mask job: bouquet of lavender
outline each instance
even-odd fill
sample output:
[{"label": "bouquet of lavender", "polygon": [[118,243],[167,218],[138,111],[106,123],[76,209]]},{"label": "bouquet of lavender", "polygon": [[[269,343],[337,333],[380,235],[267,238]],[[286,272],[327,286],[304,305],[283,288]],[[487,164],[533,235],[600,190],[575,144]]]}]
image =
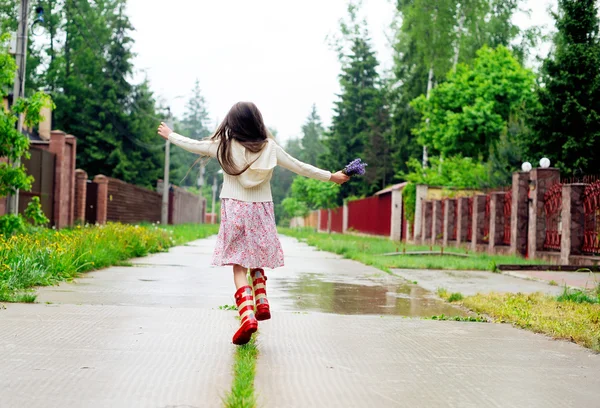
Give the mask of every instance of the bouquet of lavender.
[{"label": "bouquet of lavender", "polygon": [[357,158],[349,163],[342,171],[342,172],[348,176],[363,175],[365,174],[365,168],[367,165],[366,163],[362,162],[360,158]]}]

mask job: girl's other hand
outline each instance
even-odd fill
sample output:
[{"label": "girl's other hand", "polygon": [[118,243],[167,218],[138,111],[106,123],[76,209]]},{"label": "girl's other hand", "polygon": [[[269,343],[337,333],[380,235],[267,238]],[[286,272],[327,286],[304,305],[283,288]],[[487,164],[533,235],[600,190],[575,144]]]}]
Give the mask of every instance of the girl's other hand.
[{"label": "girl's other hand", "polygon": [[330,180],[331,181],[335,183],[340,185],[345,183],[346,182],[350,179],[350,177],[346,175],[341,171],[339,171],[337,172],[332,174]]},{"label": "girl's other hand", "polygon": [[163,139],[168,140],[168,136],[172,133],[172,130],[163,122],[162,121],[158,128],[158,133]]}]

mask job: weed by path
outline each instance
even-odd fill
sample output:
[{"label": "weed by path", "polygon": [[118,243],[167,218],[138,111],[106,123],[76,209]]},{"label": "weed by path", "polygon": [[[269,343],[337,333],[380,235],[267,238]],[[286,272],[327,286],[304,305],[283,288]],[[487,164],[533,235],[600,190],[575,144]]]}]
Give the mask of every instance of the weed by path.
[{"label": "weed by path", "polygon": [[225,408],[256,408],[257,402],[254,386],[254,382],[256,371],[256,365],[258,354],[258,349],[256,343],[256,338],[258,331],[252,337],[249,343],[245,345],[237,347],[234,358],[233,375],[233,380],[231,390],[225,398],[223,402]]}]

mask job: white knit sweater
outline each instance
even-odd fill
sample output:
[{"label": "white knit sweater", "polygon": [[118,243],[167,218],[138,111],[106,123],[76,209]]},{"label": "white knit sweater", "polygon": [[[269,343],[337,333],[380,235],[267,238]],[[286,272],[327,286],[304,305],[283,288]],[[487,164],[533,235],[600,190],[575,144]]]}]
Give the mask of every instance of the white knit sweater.
[{"label": "white knit sweater", "polygon": [[[261,151],[257,153],[248,152],[238,141],[232,141],[232,155],[235,165],[239,168],[243,168],[252,163],[246,171],[238,176],[232,176],[224,173],[224,181],[220,197],[250,202],[268,202],[272,201],[270,182],[274,167],[278,165],[300,175],[323,181],[329,181],[332,173],[299,161],[288,154],[273,140],[269,138],[267,143]],[[170,142],[190,152],[216,158],[219,142],[210,140],[197,140],[188,138],[172,132],[168,137]]]}]

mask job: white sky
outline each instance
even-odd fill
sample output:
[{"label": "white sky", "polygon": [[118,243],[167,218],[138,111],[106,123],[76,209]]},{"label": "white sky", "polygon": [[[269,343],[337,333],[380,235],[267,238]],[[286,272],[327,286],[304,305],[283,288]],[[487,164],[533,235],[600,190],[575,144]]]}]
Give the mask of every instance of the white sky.
[{"label": "white sky", "polygon": [[[156,95],[170,105],[175,115],[181,117],[194,82],[198,77],[212,120],[222,119],[232,105],[241,99],[255,102],[261,110],[268,126],[276,129],[281,140],[300,136],[302,126],[314,102],[325,125],[329,125],[334,101],[339,90],[338,77],[340,69],[336,54],[327,44],[326,37],[339,31],[339,19],[346,17],[346,0],[308,0],[291,2],[280,0],[220,0],[216,1],[196,0],[128,0],[128,13],[136,30],[133,34],[137,81],[146,74]],[[394,1],[386,0],[363,0],[363,10],[382,70],[392,66],[392,53],[386,37],[395,13]],[[531,18],[520,15],[515,18],[520,27],[533,24],[552,26],[552,20],[547,11],[549,4],[555,4],[556,0],[528,0],[528,6],[533,12]]]}]

